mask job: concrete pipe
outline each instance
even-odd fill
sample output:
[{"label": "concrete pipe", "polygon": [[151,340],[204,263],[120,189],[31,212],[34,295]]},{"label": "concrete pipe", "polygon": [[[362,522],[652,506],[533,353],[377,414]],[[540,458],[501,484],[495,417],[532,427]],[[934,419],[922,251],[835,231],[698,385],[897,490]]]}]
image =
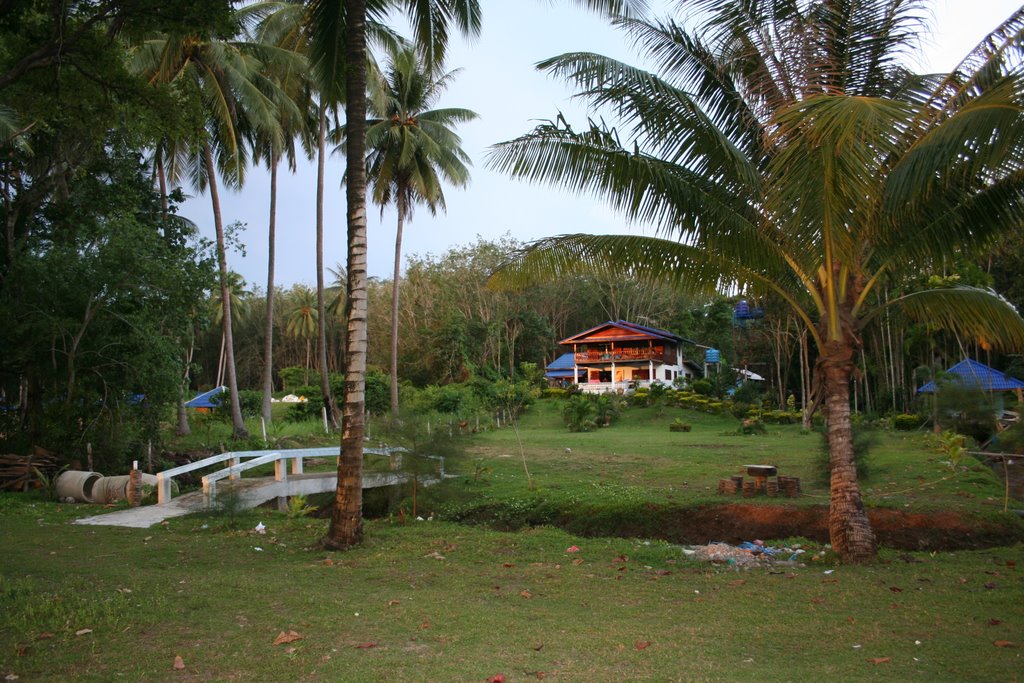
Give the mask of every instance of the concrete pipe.
[{"label": "concrete pipe", "polygon": [[[93,487],[93,497],[92,502],[104,504],[128,499],[127,490],[131,475],[119,475],[121,476],[105,477],[96,482]],[[155,488],[157,481],[156,475],[143,473],[141,483]]]},{"label": "concrete pipe", "polygon": [[89,471],[65,471],[59,475],[56,481],[56,488],[59,499],[63,500],[69,498],[79,502],[92,502],[96,483],[104,478],[102,474]]}]

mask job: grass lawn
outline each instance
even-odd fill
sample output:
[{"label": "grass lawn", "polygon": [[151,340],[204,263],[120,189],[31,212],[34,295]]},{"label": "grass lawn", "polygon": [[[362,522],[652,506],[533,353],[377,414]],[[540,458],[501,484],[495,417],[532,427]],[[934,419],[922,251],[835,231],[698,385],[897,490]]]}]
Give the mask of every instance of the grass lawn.
[{"label": "grass lawn", "polygon": [[[347,553],[328,554],[315,548],[327,522],[260,509],[235,516],[195,515],[143,530],[71,525],[72,518],[97,512],[94,506],[58,505],[15,494],[0,495],[0,675],[27,681],[484,681],[501,673],[507,681],[892,680],[1017,680],[1024,669],[1024,545],[955,552],[911,552],[883,549],[878,563],[865,567],[837,566],[828,558],[798,566],[743,570],[697,562],[669,543],[641,539],[576,536],[548,525],[509,532],[442,521],[401,523],[394,517],[368,522],[366,544]],[[806,497],[783,501],[802,506],[824,503],[825,485],[815,483],[813,460],[820,436],[781,426],[758,438],[730,435],[738,423],[730,418],[692,415],[694,431],[670,434],[667,426],[679,409],[633,408],[615,427],[572,435],[561,425],[556,406],[542,401],[525,416],[519,431],[534,482],[528,487],[515,434],[510,428],[467,437],[458,479],[420,494],[421,515],[486,503],[546,500],[592,510],[723,502],[714,485],[746,463],[769,462],[805,481]],[[865,488],[871,504],[912,511],[952,510],[963,516],[1002,517],[998,480],[980,466],[952,475],[915,435],[883,434],[873,453]],[[292,631],[299,639],[275,645],[278,634]],[[259,521],[268,527],[263,536],[253,530]]]}]

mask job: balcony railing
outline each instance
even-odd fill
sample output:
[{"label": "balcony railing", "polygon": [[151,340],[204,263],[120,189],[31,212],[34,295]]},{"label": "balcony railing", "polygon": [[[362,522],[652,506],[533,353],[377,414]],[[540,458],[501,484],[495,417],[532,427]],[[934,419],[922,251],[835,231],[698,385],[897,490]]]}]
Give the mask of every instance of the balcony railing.
[{"label": "balcony railing", "polygon": [[624,348],[612,350],[591,350],[575,353],[575,362],[579,364],[621,362],[640,362],[653,361],[670,364],[675,362],[674,354],[659,347],[652,348]]}]

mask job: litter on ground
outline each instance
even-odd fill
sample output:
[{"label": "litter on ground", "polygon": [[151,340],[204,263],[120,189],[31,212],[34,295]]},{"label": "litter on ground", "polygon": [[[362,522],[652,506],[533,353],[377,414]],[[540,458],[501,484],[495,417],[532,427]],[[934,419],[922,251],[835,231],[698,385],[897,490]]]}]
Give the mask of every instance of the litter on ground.
[{"label": "litter on ground", "polygon": [[[757,540],[752,542],[748,541],[735,545],[717,541],[704,545],[693,546],[682,549],[685,555],[699,561],[706,561],[715,564],[749,568],[754,567],[787,566],[801,567],[806,565],[801,561],[808,558],[800,557],[807,552],[798,545],[791,547],[774,547],[765,545],[763,541]],[[810,556],[811,560],[817,561],[824,556],[824,550]]]}]

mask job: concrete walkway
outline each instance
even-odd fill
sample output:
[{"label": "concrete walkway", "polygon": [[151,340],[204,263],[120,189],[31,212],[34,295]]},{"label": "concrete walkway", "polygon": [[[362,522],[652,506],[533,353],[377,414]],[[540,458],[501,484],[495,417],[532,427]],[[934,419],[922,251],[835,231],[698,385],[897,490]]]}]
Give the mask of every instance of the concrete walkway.
[{"label": "concrete walkway", "polygon": [[[276,498],[298,495],[309,495],[336,490],[337,473],[307,473],[296,475],[290,475],[286,481],[279,481],[271,477],[251,478],[222,483],[220,490],[221,494],[229,491],[238,493],[243,508],[249,509]],[[205,509],[203,491],[193,491],[172,499],[169,503],[128,508],[74,520],[73,524],[147,528],[171,518],[182,516]],[[385,487],[403,483],[409,479],[409,475],[404,473],[385,473],[381,474],[363,474],[363,489]],[[419,479],[420,486],[428,486],[438,482],[437,477]]]}]

